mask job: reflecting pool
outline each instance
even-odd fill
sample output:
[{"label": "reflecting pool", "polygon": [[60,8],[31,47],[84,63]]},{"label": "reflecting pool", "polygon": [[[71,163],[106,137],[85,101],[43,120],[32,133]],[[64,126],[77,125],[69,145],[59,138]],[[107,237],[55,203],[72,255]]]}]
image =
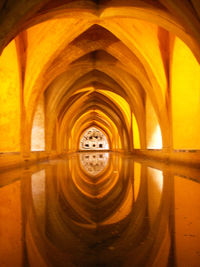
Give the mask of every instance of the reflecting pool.
[{"label": "reflecting pool", "polygon": [[114,153],[92,152],[82,152],[64,157],[59,159],[41,163],[27,168],[0,173],[0,266],[10,267],[23,266],[62,266],[87,267],[150,266],[167,267],[171,266],[190,267],[200,267],[200,170],[136,158],[131,156]]}]

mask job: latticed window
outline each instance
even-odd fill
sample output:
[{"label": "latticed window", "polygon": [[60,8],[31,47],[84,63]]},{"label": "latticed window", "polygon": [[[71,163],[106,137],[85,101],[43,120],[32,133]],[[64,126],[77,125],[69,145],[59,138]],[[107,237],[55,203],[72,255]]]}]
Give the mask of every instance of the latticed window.
[{"label": "latticed window", "polygon": [[109,147],[107,139],[104,133],[98,129],[94,127],[90,127],[92,128],[87,129],[82,136],[80,143],[80,149],[85,150],[94,150],[109,149]]}]

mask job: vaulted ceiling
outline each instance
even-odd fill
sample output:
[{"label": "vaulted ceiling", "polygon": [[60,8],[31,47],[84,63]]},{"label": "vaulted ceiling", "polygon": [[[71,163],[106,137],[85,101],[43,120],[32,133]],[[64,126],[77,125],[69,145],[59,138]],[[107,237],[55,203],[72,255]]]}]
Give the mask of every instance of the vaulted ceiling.
[{"label": "vaulted ceiling", "polygon": [[[171,77],[175,38],[182,40],[191,50],[199,62],[200,60],[200,6],[199,1],[164,0],[156,1],[151,0],[135,1],[102,0],[96,1],[41,0],[19,1],[9,0],[0,2],[0,50],[2,51],[11,40],[15,40],[19,65],[20,81],[23,98],[24,122],[23,127],[28,140],[26,146],[30,148],[31,129],[37,107],[42,96],[45,100],[45,113],[46,147],[51,151],[55,137],[60,151],[72,148],[71,139],[78,141],[82,132],[92,124],[102,128],[113,143],[113,148],[119,148],[132,149],[134,146],[132,138],[132,125],[134,116],[138,126],[140,138],[140,147],[145,148],[147,144],[146,131],[146,104],[148,98],[154,110],[161,130],[163,147],[168,147],[170,143],[170,111],[169,106]],[[77,143],[73,148],[77,148]]]}]

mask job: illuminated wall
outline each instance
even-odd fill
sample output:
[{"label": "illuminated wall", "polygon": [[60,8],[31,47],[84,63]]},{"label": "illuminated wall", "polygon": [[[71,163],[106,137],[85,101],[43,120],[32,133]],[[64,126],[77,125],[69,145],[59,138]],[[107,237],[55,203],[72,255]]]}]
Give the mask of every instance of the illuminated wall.
[{"label": "illuminated wall", "polygon": [[[59,154],[78,150],[80,138],[84,131],[90,127],[99,127],[109,137],[110,149],[124,151],[162,149],[172,154],[174,149],[200,150],[200,141],[199,137],[200,127],[199,115],[200,111],[200,39],[198,18],[186,7],[192,5],[184,0],[180,6],[179,1],[174,1],[173,6],[171,0],[155,2],[146,1],[132,5],[132,1],[127,1],[125,6],[118,1],[114,1],[99,4],[94,1],[83,1],[84,5],[77,8],[76,0],[67,4],[67,9],[63,6],[50,0],[47,5],[41,0],[39,6],[32,0],[28,1],[36,7],[31,14],[20,0],[16,9],[9,7],[12,14],[2,15],[0,46],[2,53],[0,57],[0,82],[1,86],[0,105],[0,152],[21,152],[20,159],[24,157],[31,157],[31,151],[42,151],[49,154]],[[9,17],[13,19],[14,24],[8,23]],[[177,20],[176,15],[182,19]]]},{"label": "illuminated wall", "polygon": [[141,147],[140,135],[137,122],[134,114],[132,112],[132,124],[133,140],[133,145],[134,149],[140,149]]},{"label": "illuminated wall", "polygon": [[20,81],[18,63],[15,41],[12,41],[4,50],[0,58],[0,92],[1,90],[0,97],[0,152],[13,152],[20,151],[20,120],[21,122],[20,113],[20,101],[21,103],[20,94]]},{"label": "illuminated wall", "polygon": [[45,127],[44,108],[44,100],[43,96],[41,96],[39,102],[38,102],[36,111],[34,117],[32,129],[31,142],[31,150],[34,151],[41,151],[45,150]]},{"label": "illuminated wall", "polygon": [[161,149],[162,147],[162,139],[160,127],[158,121],[157,116],[155,113],[154,109],[150,100],[148,96],[146,99],[146,132],[147,148],[152,149]]},{"label": "illuminated wall", "polygon": [[172,83],[171,85],[172,89],[172,118],[173,126],[173,143],[174,149],[200,149],[200,140],[199,136],[200,130],[200,122],[199,118],[200,110],[200,66],[191,51],[179,38],[175,38],[173,54],[172,67],[172,71],[171,75]]}]

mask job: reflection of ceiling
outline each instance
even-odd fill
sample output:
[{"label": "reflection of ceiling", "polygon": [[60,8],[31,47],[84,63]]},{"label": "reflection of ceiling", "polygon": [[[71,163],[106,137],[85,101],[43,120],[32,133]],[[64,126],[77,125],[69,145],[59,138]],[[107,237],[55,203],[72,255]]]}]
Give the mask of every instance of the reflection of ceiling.
[{"label": "reflection of ceiling", "polygon": [[103,172],[107,166],[108,162],[108,157],[109,157],[108,153],[93,153],[89,152],[91,153],[81,153],[79,156],[80,162],[83,169],[88,175],[90,175],[94,176],[99,174]]},{"label": "reflection of ceiling", "polygon": [[[26,244],[28,248],[28,255],[34,255],[34,250],[38,250],[37,256],[30,258],[33,262],[43,255],[45,261],[51,262],[53,266],[66,267],[66,262],[76,262],[75,266],[99,266],[96,264],[101,262],[101,266],[116,266],[121,261],[129,266],[150,266],[149,251],[153,251],[154,257],[160,250],[160,246],[156,245],[156,251],[154,246],[155,242],[166,242],[165,233],[169,233],[167,216],[169,212],[171,180],[167,178],[164,184],[162,172],[137,163],[132,158],[119,155],[111,154],[109,158],[109,164],[103,174],[94,178],[84,172],[78,163],[80,159],[89,154],[94,155],[94,153],[80,153],[80,157],[70,156],[66,160],[56,161],[52,164],[45,164],[45,170],[33,174],[30,180],[33,194],[26,193],[27,201],[22,201],[26,212]],[[25,179],[23,189],[30,188],[29,179]],[[161,189],[168,184],[168,190]],[[136,187],[138,194],[136,198]]]}]

